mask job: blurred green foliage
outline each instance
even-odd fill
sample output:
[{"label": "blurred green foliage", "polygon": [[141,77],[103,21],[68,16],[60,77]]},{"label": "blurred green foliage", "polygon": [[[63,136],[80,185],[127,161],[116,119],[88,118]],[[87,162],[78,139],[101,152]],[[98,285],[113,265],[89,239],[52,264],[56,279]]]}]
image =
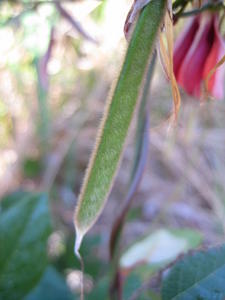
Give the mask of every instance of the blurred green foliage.
[{"label": "blurred green foliage", "polygon": [[0,223],[0,298],[7,300],[20,299],[27,295],[30,291],[38,282],[47,265],[47,254],[46,249],[47,243],[47,239],[50,233],[51,227],[48,206],[48,201],[46,195],[34,195],[24,193],[26,194],[19,194],[19,197],[5,197],[4,202],[6,202],[4,210],[1,214]]}]

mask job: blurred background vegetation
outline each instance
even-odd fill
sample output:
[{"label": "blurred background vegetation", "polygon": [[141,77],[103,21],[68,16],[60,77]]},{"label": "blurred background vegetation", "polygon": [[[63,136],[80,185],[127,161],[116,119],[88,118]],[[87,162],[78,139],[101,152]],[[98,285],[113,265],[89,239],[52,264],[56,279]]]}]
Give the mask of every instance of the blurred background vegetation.
[{"label": "blurred background vegetation", "polygon": [[[21,198],[41,191],[48,195],[52,226],[51,233],[47,234],[48,244],[48,262],[45,271],[26,292],[27,299],[74,299],[79,292],[81,275],[79,263],[73,253],[74,234],[73,221],[73,212],[86,166],[94,143],[96,132],[111,85],[118,75],[126,49],[127,43],[123,35],[123,25],[132,0],[106,0],[62,1],[58,4],[44,1],[0,1],[0,187],[0,193],[10,205],[17,205]],[[124,282],[124,299],[150,299],[141,292],[142,298],[133,294],[139,289],[150,285],[157,291],[159,283],[149,280],[149,275],[182,252],[199,245],[214,245],[224,240],[225,222],[225,101],[201,104],[182,93],[182,105],[177,128],[168,135],[166,121],[172,109],[172,99],[169,85],[158,62],[151,92],[149,96],[151,125],[149,159],[139,190],[136,194],[134,204],[130,212],[123,236],[122,252],[148,235],[151,239],[146,242],[149,248],[148,254],[142,251],[145,245],[124,254],[121,265]],[[108,203],[100,219],[85,239],[81,251],[85,262],[84,287],[89,299],[106,299],[110,270],[108,245],[111,227],[120,209],[120,205],[125,194],[133,157],[135,124],[134,120],[121,167]],[[152,248],[156,247],[161,256],[151,258]],[[172,256],[164,258],[164,249],[170,249]],[[0,299],[20,299],[15,296],[2,297],[0,288]],[[179,32],[182,21],[174,29]],[[4,213],[4,199],[0,216]],[[12,219],[12,227],[18,221]],[[5,234],[0,241],[4,242]]]}]

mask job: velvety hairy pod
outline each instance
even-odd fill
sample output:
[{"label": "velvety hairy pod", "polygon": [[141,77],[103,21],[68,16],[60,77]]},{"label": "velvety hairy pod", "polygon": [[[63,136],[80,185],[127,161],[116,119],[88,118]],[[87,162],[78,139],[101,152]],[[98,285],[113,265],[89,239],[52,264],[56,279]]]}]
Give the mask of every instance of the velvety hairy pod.
[{"label": "velvety hairy pod", "polygon": [[106,107],[103,120],[100,126],[95,147],[91,157],[79,198],[74,220],[76,232],[76,236],[75,251],[77,254],[83,237],[85,234],[95,222],[102,210],[109,194],[119,165],[128,131],[138,100],[148,63],[151,55],[154,49],[158,31],[160,27],[164,14],[166,5],[166,0],[152,0],[143,10],[140,16],[130,42],[122,69],[112,96],[109,100]]}]

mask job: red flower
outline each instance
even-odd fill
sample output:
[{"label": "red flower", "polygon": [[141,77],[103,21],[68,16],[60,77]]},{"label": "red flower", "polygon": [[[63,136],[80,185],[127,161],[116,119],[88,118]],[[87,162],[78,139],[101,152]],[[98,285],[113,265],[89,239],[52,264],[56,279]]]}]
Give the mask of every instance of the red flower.
[{"label": "red flower", "polygon": [[[174,73],[178,83],[187,93],[200,99],[204,91],[203,84],[209,73],[221,59],[225,54],[225,43],[219,32],[219,20],[217,15],[209,14],[203,14],[200,16],[194,17],[186,29],[181,35],[175,44],[174,57]],[[224,98],[224,78],[225,70],[224,66],[220,66],[210,78],[208,84],[208,91],[210,95],[218,99]]]}]

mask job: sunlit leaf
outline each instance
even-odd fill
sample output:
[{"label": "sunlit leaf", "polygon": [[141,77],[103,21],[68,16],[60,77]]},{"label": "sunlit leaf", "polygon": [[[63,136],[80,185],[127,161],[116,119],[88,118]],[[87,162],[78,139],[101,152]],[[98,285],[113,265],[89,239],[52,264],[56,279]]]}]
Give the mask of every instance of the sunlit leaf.
[{"label": "sunlit leaf", "polygon": [[199,245],[201,238],[200,234],[194,231],[188,230],[170,231],[163,229],[161,229],[148,236],[142,240],[136,243],[127,250],[122,257],[120,262],[121,268],[125,269],[129,269],[139,264],[146,263],[153,267],[159,267],[159,268],[175,259],[178,255],[186,251]]},{"label": "sunlit leaf", "polygon": [[92,155],[81,192],[75,218],[75,224],[77,236],[76,241],[76,252],[78,252],[83,236],[94,223],[103,209],[104,205],[112,186],[114,178],[120,162],[129,127],[134,113],[144,76],[149,57],[154,48],[156,37],[164,14],[164,10],[166,2],[165,0],[154,0],[145,7],[139,19],[130,43],[123,67],[115,89],[113,95],[106,108],[105,115],[99,131],[96,145]]}]

